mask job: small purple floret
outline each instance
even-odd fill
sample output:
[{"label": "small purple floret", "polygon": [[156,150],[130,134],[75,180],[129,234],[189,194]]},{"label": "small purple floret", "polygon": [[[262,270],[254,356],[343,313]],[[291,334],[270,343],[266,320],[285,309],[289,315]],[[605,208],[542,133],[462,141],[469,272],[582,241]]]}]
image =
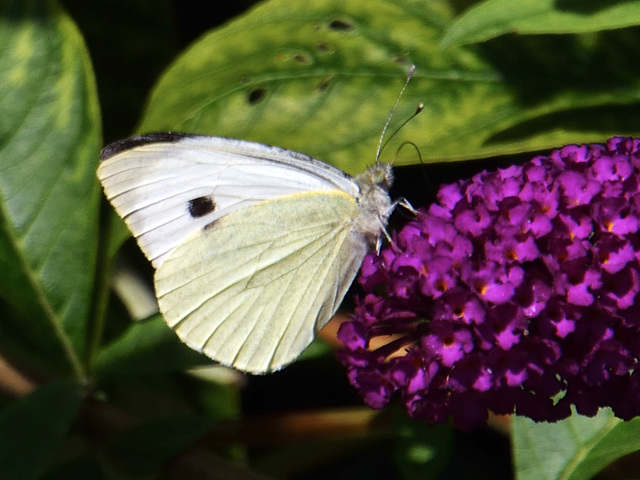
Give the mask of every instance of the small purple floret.
[{"label": "small purple floret", "polygon": [[440,189],[438,201],[396,235],[394,245],[366,256],[359,281],[364,290],[352,320],[343,324],[338,334],[345,347],[338,354],[348,370],[348,377],[370,407],[383,408],[394,395],[399,397],[412,417],[440,424],[452,419],[458,427],[466,430],[485,423],[489,410],[499,414],[516,413],[540,421],[556,421],[571,415],[571,405],[581,414],[594,415],[600,407],[610,407],[619,418],[629,419],[640,415],[640,343],[640,189],[640,138],[611,138],[606,145],[571,145],[536,158],[523,165],[481,174]]}]

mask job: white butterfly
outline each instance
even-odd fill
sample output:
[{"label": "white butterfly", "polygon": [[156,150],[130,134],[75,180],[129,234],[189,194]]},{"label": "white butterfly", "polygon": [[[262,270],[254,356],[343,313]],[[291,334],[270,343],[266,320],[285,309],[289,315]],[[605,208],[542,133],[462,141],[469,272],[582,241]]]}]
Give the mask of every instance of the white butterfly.
[{"label": "white butterfly", "polygon": [[103,148],[98,175],[107,197],[128,226],[155,269],[155,287],[161,313],[183,342],[222,364],[253,373],[263,373],[280,369],[297,358],[337,310],[370,245],[378,245],[394,205],[387,194],[393,177],[391,165],[378,163],[354,178],[323,162],[289,150],[245,141],[179,133],[154,133],[126,139]]}]

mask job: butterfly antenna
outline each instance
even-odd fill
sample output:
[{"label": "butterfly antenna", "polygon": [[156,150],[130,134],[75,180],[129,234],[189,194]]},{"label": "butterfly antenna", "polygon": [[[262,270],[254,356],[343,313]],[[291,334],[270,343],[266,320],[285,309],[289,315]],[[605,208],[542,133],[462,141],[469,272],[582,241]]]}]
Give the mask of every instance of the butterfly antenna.
[{"label": "butterfly antenna", "polygon": [[[412,65],[409,70],[406,81],[391,110],[382,131],[379,142],[375,159],[377,163],[383,147],[384,137],[389,126],[392,118],[396,110],[400,100],[404,93],[411,79],[414,74],[416,69],[415,65]],[[400,128],[406,124],[410,120],[415,117],[424,106],[423,104],[420,104],[417,111],[408,120],[404,122]],[[392,135],[389,140],[397,133],[399,129],[397,129]]]},{"label": "butterfly antenna", "polygon": [[400,132],[402,128],[417,116],[424,108],[424,104],[420,103],[417,107],[416,111],[397,128],[391,135],[387,138],[382,146],[381,150],[383,150],[386,146],[396,135],[396,134]]}]

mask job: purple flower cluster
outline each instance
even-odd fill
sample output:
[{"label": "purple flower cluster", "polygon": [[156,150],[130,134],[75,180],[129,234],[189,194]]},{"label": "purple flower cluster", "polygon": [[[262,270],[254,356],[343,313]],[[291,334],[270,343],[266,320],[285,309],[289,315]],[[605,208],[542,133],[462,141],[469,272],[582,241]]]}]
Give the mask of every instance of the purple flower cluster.
[{"label": "purple flower cluster", "polygon": [[436,423],[446,422],[451,416],[458,427],[465,430],[484,423],[490,410],[498,414],[518,413],[539,421],[554,421],[570,416],[572,404],[580,414],[595,415],[600,407],[610,406],[619,418],[629,419],[640,414],[640,308],[636,298],[640,290],[640,139],[612,138],[604,145],[567,146],[518,166],[478,175],[440,189],[438,201],[395,236],[394,245],[366,257],[360,278],[365,293],[359,299],[353,320],[343,324],[337,334],[345,346],[338,354],[348,370],[349,379],[370,406],[382,409],[396,393],[412,417]]}]

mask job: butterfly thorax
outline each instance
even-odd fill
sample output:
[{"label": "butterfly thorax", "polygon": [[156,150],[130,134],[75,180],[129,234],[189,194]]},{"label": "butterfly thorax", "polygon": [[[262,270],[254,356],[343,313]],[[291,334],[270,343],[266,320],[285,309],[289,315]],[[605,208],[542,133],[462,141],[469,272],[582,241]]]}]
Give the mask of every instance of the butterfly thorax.
[{"label": "butterfly thorax", "polygon": [[378,245],[383,229],[386,227],[389,215],[393,209],[391,200],[388,192],[393,180],[393,174],[391,164],[377,163],[361,174],[355,177],[355,181],[361,190],[358,199],[360,210],[358,217],[354,220],[353,228],[367,239],[370,245]]}]

